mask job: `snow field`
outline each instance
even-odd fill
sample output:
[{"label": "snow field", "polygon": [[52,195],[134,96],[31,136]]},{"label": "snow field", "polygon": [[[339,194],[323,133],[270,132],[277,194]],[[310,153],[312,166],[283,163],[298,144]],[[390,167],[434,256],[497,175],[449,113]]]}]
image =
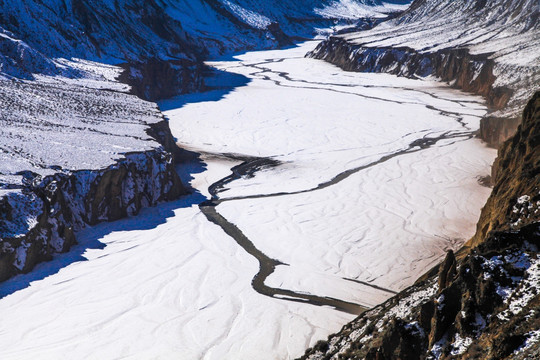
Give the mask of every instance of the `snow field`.
[{"label": "snow field", "polygon": [[[201,213],[197,205],[209,195],[208,186],[229,174],[238,161],[227,160],[227,153],[270,157],[282,163],[230,184],[230,189],[219,194],[224,201],[215,209],[235,225],[265,254],[285,263],[266,279],[266,285],[354,302],[370,306],[380,303],[408,284],[443,256],[446,248],[455,248],[472,233],[481,207],[490,191],[477,184],[477,176],[486,175],[496,153],[470,137],[485,109],[480,99],[446,88],[431,81],[415,81],[383,75],[346,73],[326,63],[302,57],[317,44],[308,43],[288,50],[247,53],[234,60],[212,63],[215,67],[245,76],[250,81],[223,94],[217,101],[204,101],[205,93],[195,103],[182,97],[161,103],[180,143],[201,152],[204,165],[185,164],[191,174],[183,174],[199,192],[173,203],[143,210],[139,216],[87,229],[78,235],[80,246],[48,263],[40,264],[32,274],[20,276],[0,285],[0,343],[11,345],[0,349],[0,358],[109,359],[281,359],[296,358],[317,341],[338,330],[355,316],[329,308],[263,296],[253,290],[250,283],[258,270],[258,262]],[[357,169],[336,183],[315,189],[344,171]],[[277,192],[294,192],[298,194],[236,200],[230,198],[273,194]],[[409,146],[414,142],[428,137],[440,140]]]},{"label": "snow field", "polygon": [[[1,359],[116,359],[120,358],[145,359],[216,359],[283,358],[300,355],[303,350],[328,334],[336,331],[354,316],[326,308],[321,308],[269,298],[254,292],[251,287],[251,279],[257,271],[257,263],[216,226],[208,222],[194,203],[197,199],[189,198],[143,210],[139,216],[90,228],[79,234],[79,245],[69,253],[60,255],[52,262],[38,265],[33,273],[12,279],[0,285],[0,306],[3,317],[0,327],[0,342],[11,345],[0,349]],[[14,287],[37,274],[54,274],[31,284],[27,288],[4,297]],[[217,179],[225,173],[209,161],[209,170],[199,176]],[[194,182],[203,181],[196,175]],[[65,266],[55,273],[54,268]]]}]

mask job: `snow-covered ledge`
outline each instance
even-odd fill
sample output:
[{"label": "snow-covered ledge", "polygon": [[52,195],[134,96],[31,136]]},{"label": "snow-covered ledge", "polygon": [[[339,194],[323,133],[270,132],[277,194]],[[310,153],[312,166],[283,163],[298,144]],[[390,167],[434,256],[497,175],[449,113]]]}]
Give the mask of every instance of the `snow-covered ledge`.
[{"label": "snow-covered ledge", "polygon": [[50,259],[54,253],[67,251],[75,241],[75,233],[86,226],[135,214],[142,208],[176,198],[186,192],[175,170],[173,151],[175,146],[166,121],[154,103],[148,102],[129,94],[129,87],[116,81],[121,68],[82,61],[70,62],[70,67],[78,68],[84,76],[76,78],[38,76],[34,81],[0,80],[0,97],[4,100],[0,111],[0,141],[2,169],[0,173],[0,282],[18,273],[30,271],[36,263]]}]

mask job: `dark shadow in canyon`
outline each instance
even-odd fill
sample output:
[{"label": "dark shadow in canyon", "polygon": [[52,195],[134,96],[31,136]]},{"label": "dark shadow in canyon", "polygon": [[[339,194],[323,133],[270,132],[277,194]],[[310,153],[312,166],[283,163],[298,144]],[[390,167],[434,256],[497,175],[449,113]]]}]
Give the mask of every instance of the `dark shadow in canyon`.
[{"label": "dark shadow in canyon", "polygon": [[78,262],[89,261],[83,254],[88,250],[98,250],[106,248],[106,244],[101,241],[106,235],[119,231],[149,230],[155,228],[164,223],[170,218],[175,216],[174,210],[196,206],[207,199],[201,193],[189,187],[193,174],[204,172],[207,166],[196,153],[182,152],[184,156],[181,160],[181,166],[177,166],[177,171],[182,181],[191,190],[190,194],[182,197],[177,200],[160,204],[154,207],[142,209],[138,215],[112,222],[106,222],[84,229],[76,234],[78,244],[74,245],[68,252],[55,255],[51,261],[44,262],[37,264],[31,272],[19,275],[0,283],[0,299],[31,286],[32,282],[39,281],[57,273],[63,268]]},{"label": "dark shadow in canyon", "polygon": [[168,111],[180,108],[188,104],[203,102],[218,101],[236,89],[236,88],[245,86],[252,81],[251,79],[243,75],[229,72],[222,70],[212,68],[206,75],[204,81],[205,85],[201,92],[192,93],[180,95],[169,99],[158,101],[158,104],[161,111]]}]

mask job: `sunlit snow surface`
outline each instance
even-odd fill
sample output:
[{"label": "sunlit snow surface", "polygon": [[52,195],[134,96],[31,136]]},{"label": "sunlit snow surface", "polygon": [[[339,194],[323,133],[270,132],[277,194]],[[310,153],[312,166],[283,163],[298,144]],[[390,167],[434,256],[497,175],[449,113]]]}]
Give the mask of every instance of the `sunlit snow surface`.
[{"label": "sunlit snow surface", "polygon": [[[250,287],[259,264],[218,227],[207,220],[197,206],[208,194],[207,186],[230,174],[230,167],[239,164],[220,155],[224,153],[271,157],[282,164],[259,172],[253,178],[236,181],[219,196],[227,198],[284,192],[302,192],[292,195],[225,201],[215,209],[239,227],[260,251],[284,263],[266,281],[267,285],[351,301],[370,307],[415,281],[416,277],[441,258],[446,248],[455,248],[473,233],[480,209],[490,190],[477,184],[477,177],[488,174],[495,152],[468,135],[478,128],[479,117],[486,112],[481,100],[429,81],[415,81],[386,75],[347,73],[323,62],[302,57],[317,44],[312,42],[288,50],[247,53],[233,60],[213,63],[216,68],[239,74],[237,88],[181,97],[162,103],[174,134],[182,145],[205,153],[206,169],[194,167],[192,185],[201,191],[182,200],[145,210],[137,217],[88,229],[78,236],[81,244],[70,253],[38,267],[32,275],[20,276],[0,285],[1,309],[0,340],[1,359],[121,359],[283,359],[295,357],[355,316],[331,309],[263,296]],[[333,185],[309,192],[346,170],[363,168]],[[415,140],[448,136],[428,147],[409,147]],[[53,274],[24,288],[21,284]],[[387,155],[387,160],[369,166]]]}]

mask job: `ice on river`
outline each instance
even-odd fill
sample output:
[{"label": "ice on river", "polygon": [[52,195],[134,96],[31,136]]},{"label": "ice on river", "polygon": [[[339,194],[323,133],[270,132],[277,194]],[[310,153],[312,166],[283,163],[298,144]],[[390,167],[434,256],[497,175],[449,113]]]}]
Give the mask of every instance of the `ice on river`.
[{"label": "ice on river", "polygon": [[471,234],[490,189],[478,185],[477,177],[488,174],[496,153],[471,136],[486,108],[480,99],[440,85],[432,80],[413,80],[378,74],[349,73],[317,60],[302,57],[317,44],[310,42],[298,47],[279,51],[254,52],[211,64],[217,68],[234,74],[239,86],[232,89],[219,88],[209,93],[180,97],[161,104],[181,145],[204,152],[205,168],[196,168],[191,184],[201,191],[182,200],[145,210],[137,217],[88,229],[79,235],[80,243],[72,252],[39,266],[33,274],[16,277],[0,286],[0,341],[1,359],[117,359],[282,359],[298,357],[308,347],[338,329],[355,316],[329,308],[264,296],[251,289],[251,280],[258,270],[258,262],[201,213],[197,204],[210,195],[207,186],[228,175],[237,162],[220,153],[269,157],[280,162],[279,166],[263,169],[252,177],[234,181],[219,196],[224,200],[215,209],[243,232],[265,254],[282,262],[264,283],[270,286],[373,306],[407,285],[444,255],[445,249],[458,247]]}]

